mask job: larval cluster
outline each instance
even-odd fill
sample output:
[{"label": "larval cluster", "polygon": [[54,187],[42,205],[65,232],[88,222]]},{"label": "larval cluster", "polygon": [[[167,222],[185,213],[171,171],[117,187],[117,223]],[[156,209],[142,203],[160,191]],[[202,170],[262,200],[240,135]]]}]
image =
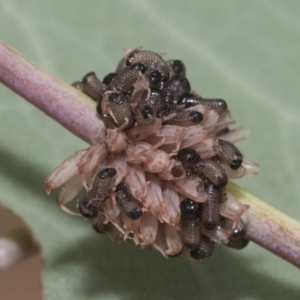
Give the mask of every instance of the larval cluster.
[{"label": "larval cluster", "polygon": [[68,210],[64,205],[77,197],[81,189],[85,187],[85,195],[78,201],[78,208],[81,215],[90,219],[95,230],[100,233],[105,233],[117,240],[130,240],[142,248],[150,247],[158,250],[165,256],[175,256],[184,252],[193,260],[204,259],[212,254],[216,242],[239,249],[243,248],[247,243],[245,226],[241,218],[248,206],[239,203],[226,189],[228,180],[242,177],[247,174],[258,174],[258,165],[250,161],[246,161],[234,143],[248,137],[248,132],[241,128],[229,129],[234,122],[230,115],[226,102],[221,99],[207,99],[192,91],[187,77],[184,64],[179,60],[165,60],[157,53],[138,48],[133,50],[128,50],[114,73],[109,73],[101,82],[93,72],[88,74],[79,82],[75,82],[73,86],[89,96],[97,102],[97,111],[106,128],[106,136],[104,140],[76,153],[67,159],[46,179],[45,186],[48,194],[54,188],[64,185],[58,197],[58,202],[64,210]]}]

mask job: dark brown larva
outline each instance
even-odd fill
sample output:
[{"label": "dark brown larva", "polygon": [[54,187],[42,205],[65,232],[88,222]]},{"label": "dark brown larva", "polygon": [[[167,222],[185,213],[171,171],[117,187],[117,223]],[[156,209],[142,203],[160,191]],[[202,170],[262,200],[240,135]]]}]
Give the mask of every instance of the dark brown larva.
[{"label": "dark brown larva", "polygon": [[221,187],[227,185],[228,180],[227,175],[223,167],[215,161],[211,160],[200,160],[195,166],[195,170],[198,172],[199,176],[208,180],[215,186],[217,187]]},{"label": "dark brown larva", "polygon": [[185,93],[179,98],[177,102],[177,106],[181,108],[181,109],[191,107],[196,105],[201,104],[205,106],[210,110],[214,110],[220,114],[221,114],[226,111],[227,111],[227,104],[225,100],[212,98],[211,99],[203,98],[200,96],[193,94],[189,93]]},{"label": "dark brown larva", "polygon": [[246,233],[245,225],[242,219],[239,219],[238,223],[237,224],[233,230],[232,236],[235,237],[243,237],[247,234]]},{"label": "dark brown larva", "polygon": [[229,165],[231,169],[235,170],[239,168],[241,166],[243,159],[243,157],[241,153],[236,146],[235,146],[231,143],[230,142],[219,139],[218,146],[218,156],[223,160]]},{"label": "dark brown larva", "polygon": [[105,224],[106,218],[104,214],[100,211],[97,215],[92,221],[92,226],[95,231],[100,234],[103,234],[109,231],[110,231],[111,227],[111,223]]},{"label": "dark brown larva", "polygon": [[83,77],[82,82],[82,92],[89,96],[96,101],[101,100],[102,97],[107,88],[107,85],[104,84],[99,80],[94,72],[90,72]]},{"label": "dark brown larva", "polygon": [[170,119],[164,121],[164,124],[169,125],[175,125],[185,127],[191,126],[199,124],[203,120],[203,116],[200,112],[196,111],[182,110],[178,110],[180,111],[173,111],[175,112],[170,111],[166,116],[170,115],[171,113],[175,113],[176,115]]},{"label": "dark brown larva", "polygon": [[128,124],[124,129],[125,131],[128,130],[134,126],[135,122],[133,114],[125,95],[118,93],[113,93],[108,95],[108,100],[113,114],[115,118],[115,123],[116,127],[120,127],[125,121],[126,118],[128,123]]},{"label": "dark brown larva", "polygon": [[200,235],[201,237],[200,228],[200,218],[201,208],[200,204],[188,198],[187,198],[182,201],[180,205],[181,215],[180,224],[181,222],[182,237],[184,246],[189,250],[198,249],[200,245]]},{"label": "dark brown larva", "polygon": [[142,64],[146,66],[146,70],[145,74],[150,77],[153,76],[153,72],[156,71],[160,73],[160,81],[167,81],[169,78],[169,69],[167,64],[162,58],[160,55],[152,51],[142,50],[137,49],[132,51],[128,54],[126,59],[125,64],[127,67],[131,67],[137,64]]},{"label": "dark brown larva", "polygon": [[216,162],[212,160],[202,160],[198,153],[192,148],[186,148],[179,151],[177,155],[177,159],[181,161],[185,168],[192,169],[195,174],[207,181],[211,183],[218,188],[219,194],[219,201],[220,203],[225,200],[226,196],[224,193],[226,189],[224,190],[228,180],[227,175],[223,167]]},{"label": "dark brown larva", "polygon": [[104,124],[107,129],[112,129],[116,127],[116,124],[111,116],[107,114],[102,114],[101,106],[99,102],[97,105],[97,111],[102,118]]},{"label": "dark brown larva", "polygon": [[139,70],[143,75],[145,73],[147,69],[145,65],[140,63],[138,64],[136,64],[132,66],[131,65],[131,69]]},{"label": "dark brown larva", "polygon": [[[102,143],[100,158],[105,153],[103,166],[113,166],[117,169],[107,167],[100,171],[91,188],[79,203],[79,211],[84,217],[92,219],[92,226],[99,233],[111,233],[117,240],[131,239],[142,248],[149,247],[156,248],[166,256],[172,257],[184,252],[195,260],[201,260],[210,256],[214,249],[215,242],[224,243],[231,232],[227,246],[240,250],[248,244],[244,223],[240,219],[234,229],[233,225],[241,215],[230,210],[234,200],[227,201],[227,190],[228,176],[233,175],[229,168],[236,170],[241,166],[243,159],[241,152],[231,143],[224,139],[234,140],[227,125],[232,123],[225,99],[203,98],[192,91],[183,62],[179,60],[165,60],[157,53],[139,48],[127,52],[115,71],[106,75],[101,82],[94,72],[89,73],[80,81],[73,83],[74,87],[97,101],[97,111],[106,129],[111,129],[104,140],[92,146],[94,151]],[[132,152],[131,157],[137,157],[135,162],[125,159],[129,148]],[[116,151],[109,147],[114,143],[120,143]],[[91,173],[100,169],[98,164]],[[180,170],[180,176],[176,175],[175,170]],[[113,134],[121,138],[115,140]],[[213,241],[207,236],[212,236]]]},{"label": "dark brown larva", "polygon": [[102,79],[103,84],[109,85],[113,79],[114,78],[116,77],[117,73],[113,72],[108,74],[103,78],[103,81]]},{"label": "dark brown larva", "polygon": [[177,153],[177,159],[183,163],[184,165],[189,164],[194,164],[200,161],[201,159],[199,155],[194,149],[190,148],[186,148],[181,150]]},{"label": "dark brown larva", "polygon": [[205,184],[205,191],[208,197],[206,203],[205,201],[202,205],[201,220],[205,229],[210,230],[214,230],[218,224],[220,219],[220,214],[219,216],[220,211],[219,200],[219,190],[212,184]]},{"label": "dark brown larva", "polygon": [[248,245],[249,241],[245,236],[246,235],[246,231],[244,222],[240,218],[235,228],[233,229],[231,238],[230,236],[229,238],[229,242],[225,245],[227,246],[238,250],[242,249]]},{"label": "dark brown larva", "polygon": [[200,104],[201,104],[207,107],[211,110],[213,110],[221,114],[226,111],[227,111],[227,104],[225,100],[216,98],[212,98],[206,99],[208,98],[203,98]]},{"label": "dark brown larva", "polygon": [[161,118],[160,114],[162,107],[162,95],[160,91],[152,89],[150,94],[148,98],[147,96],[148,94],[149,93],[145,92],[141,99],[137,104],[136,108],[134,109],[134,113],[135,117],[138,122],[147,122],[152,120],[156,117]]},{"label": "dark brown larva", "polygon": [[218,194],[218,200],[219,204],[221,204],[227,201],[227,197],[226,186],[222,186],[218,188],[219,193]]},{"label": "dark brown larva", "polygon": [[238,250],[240,250],[244,248],[248,245],[249,241],[247,238],[243,237],[231,237],[230,236],[229,241],[226,245],[228,247]]},{"label": "dark brown larva", "polygon": [[79,204],[79,210],[82,215],[87,218],[95,218],[97,215],[102,205],[104,204],[105,200],[109,198],[111,194],[113,179],[116,174],[116,170],[112,168],[106,168],[101,170],[98,175],[95,179],[92,188],[88,191]]},{"label": "dark brown larva", "polygon": [[201,260],[208,257],[212,255],[214,248],[215,244],[216,243],[212,241],[207,237],[205,236],[201,236],[200,244],[198,248],[197,249],[193,249],[190,253],[190,255],[193,259],[197,260]]},{"label": "dark brown larva", "polygon": [[130,96],[133,89],[133,85],[137,80],[138,77],[140,73],[140,71],[135,69],[128,69],[124,68],[126,69],[121,70],[111,81],[109,85],[109,89],[121,93],[123,93]]},{"label": "dark brown larva", "polygon": [[185,76],[186,74],[186,70],[185,66],[181,60],[168,60],[167,63],[168,67],[169,65],[170,74],[178,75],[186,77]]},{"label": "dark brown larva", "polygon": [[168,97],[172,99],[169,100],[169,99],[165,102],[171,102],[175,104],[177,101],[177,99],[185,93],[189,92],[191,89],[189,81],[184,77],[182,76],[176,75],[167,83],[164,90],[164,94]]},{"label": "dark brown larva", "polygon": [[133,220],[137,220],[138,219],[142,216],[143,212],[138,202],[132,195],[129,188],[128,184],[124,182],[122,182],[116,186],[116,201],[119,206],[123,212],[127,215],[127,217]]},{"label": "dark brown larva", "polygon": [[125,65],[128,67],[141,63],[142,64],[144,64],[148,67],[155,69],[156,66],[164,63],[162,57],[158,54],[152,51],[146,50],[135,49],[128,54],[126,58]]}]

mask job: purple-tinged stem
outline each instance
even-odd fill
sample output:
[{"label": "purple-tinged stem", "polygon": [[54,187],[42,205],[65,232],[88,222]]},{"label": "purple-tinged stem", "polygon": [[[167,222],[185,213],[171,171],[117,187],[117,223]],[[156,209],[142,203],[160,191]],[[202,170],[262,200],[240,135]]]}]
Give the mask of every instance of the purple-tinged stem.
[{"label": "purple-tinged stem", "polygon": [[[98,139],[103,137],[104,131],[104,125],[97,117],[95,111],[95,103],[81,93],[50,75],[41,70],[18,53],[0,41],[0,80],[14,91],[23,97],[51,117],[57,121],[74,134],[91,144]],[[246,211],[245,215],[247,230],[247,237],[251,240],[291,263],[300,269],[300,223],[297,221],[273,208],[257,198],[244,191],[239,187],[230,182],[229,191],[236,196],[239,201],[250,206],[250,209]]]},{"label": "purple-tinged stem", "polygon": [[245,220],[246,225],[247,237],[254,242],[293,264],[299,268],[300,268],[300,225],[298,221],[288,216],[245,191],[238,186],[230,182],[229,186],[229,190],[241,203],[249,205],[251,207],[243,214],[243,220]]},{"label": "purple-tinged stem", "polygon": [[0,41],[0,80],[15,92],[30,102],[49,116],[54,119],[67,129],[85,141],[91,143],[99,138],[103,137],[104,131],[104,125],[97,117],[95,107],[95,103],[89,98],[74,88],[40,69],[28,60],[11,48],[6,45],[3,41]]}]

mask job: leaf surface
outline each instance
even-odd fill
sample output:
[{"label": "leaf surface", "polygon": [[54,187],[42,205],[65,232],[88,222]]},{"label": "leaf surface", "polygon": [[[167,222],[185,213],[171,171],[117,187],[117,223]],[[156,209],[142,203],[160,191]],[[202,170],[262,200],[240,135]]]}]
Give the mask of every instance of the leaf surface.
[{"label": "leaf surface", "polygon": [[[245,178],[237,182],[252,193],[288,214],[299,220],[300,202],[300,163],[299,158],[300,98],[300,30],[299,15],[300,3],[296,1],[188,1],[170,0],[166,1],[112,0],[70,1],[3,0],[0,12],[0,36],[6,42],[47,71],[67,82],[72,83],[91,71],[95,71],[100,78],[113,71],[123,54],[122,48],[134,48],[140,46],[161,53],[167,53],[167,57],[181,59],[186,64],[188,77],[194,90],[206,97],[221,97],[227,101],[232,115],[239,125],[251,130],[251,138],[238,145],[246,158],[261,163],[260,176]],[[167,299],[295,299],[300,294],[298,269],[252,243],[243,251],[239,252],[219,246],[212,257],[196,266],[192,265],[184,258],[165,259],[156,251],[140,250],[128,243],[117,244],[95,234],[87,222],[62,212],[55,203],[55,192],[49,198],[44,192],[43,183],[48,174],[68,156],[86,145],[35,108],[1,85],[0,90],[0,162],[1,199],[30,225],[42,246],[45,266],[42,280],[47,300],[66,299]]]}]

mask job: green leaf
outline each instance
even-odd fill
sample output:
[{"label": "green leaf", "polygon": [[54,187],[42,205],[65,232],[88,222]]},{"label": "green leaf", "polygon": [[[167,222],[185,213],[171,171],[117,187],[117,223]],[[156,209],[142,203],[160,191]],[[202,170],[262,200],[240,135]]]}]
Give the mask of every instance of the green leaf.
[{"label": "green leaf", "polygon": [[[299,220],[300,203],[299,148],[300,111],[299,96],[300,61],[299,57],[300,43],[299,2],[295,1],[157,1],[103,1],[39,1],[3,0],[0,12],[0,34],[1,38],[47,71],[69,83],[81,79],[88,71],[95,71],[100,78],[114,70],[123,53],[121,48],[133,48],[141,45],[148,49],[167,54],[167,58],[179,58],[185,62],[192,87],[204,97],[221,97],[227,100],[230,110],[238,125],[251,130],[251,138],[238,145],[246,158],[261,163],[260,176],[246,178],[237,182],[256,196]],[[87,146],[48,117],[1,85],[0,90],[1,107],[0,114],[0,167],[1,198],[6,206],[14,210],[30,225],[42,247],[45,264],[43,279],[46,299],[204,299],[295,299],[300,294],[298,269],[252,243],[244,251],[239,252],[219,246],[211,259],[194,266],[184,258],[165,259],[156,251],[140,250],[128,243],[117,244],[95,234],[89,223],[62,212],[55,203],[55,193],[48,197],[44,192],[43,183],[48,174],[68,156]]]}]

